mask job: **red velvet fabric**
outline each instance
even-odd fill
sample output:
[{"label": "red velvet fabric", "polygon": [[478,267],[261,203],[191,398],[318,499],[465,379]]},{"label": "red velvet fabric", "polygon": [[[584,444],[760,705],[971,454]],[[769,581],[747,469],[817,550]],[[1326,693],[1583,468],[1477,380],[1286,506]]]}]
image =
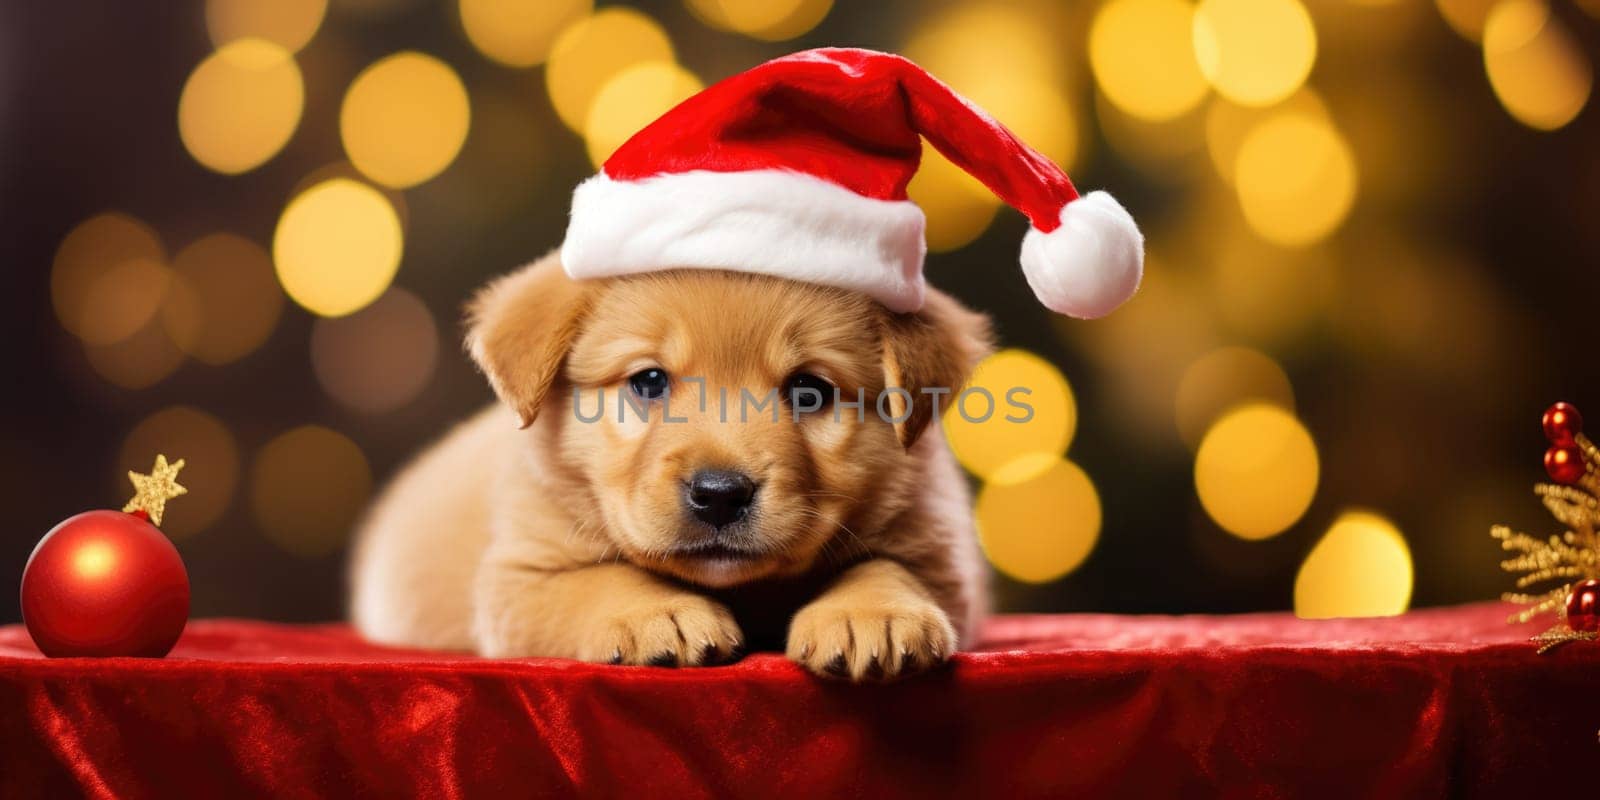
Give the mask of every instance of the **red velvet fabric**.
[{"label": "red velvet fabric", "polygon": [[776,655],[759,653],[729,667],[684,670],[586,665],[562,660],[497,661],[372,646],[339,625],[297,627],[231,620],[194,621],[168,659],[45,660],[16,625],[0,630],[0,796],[216,797],[657,795],[678,797],[789,796],[1360,797],[1593,797],[1600,788],[1600,643],[1578,643],[1541,657],[1525,639],[1538,628],[1505,626],[1505,607],[1486,604],[1416,612],[1386,620],[1309,622],[1279,614],[1220,617],[1014,616],[993,620],[980,647],[936,674],[890,686],[851,686],[814,679]]}]

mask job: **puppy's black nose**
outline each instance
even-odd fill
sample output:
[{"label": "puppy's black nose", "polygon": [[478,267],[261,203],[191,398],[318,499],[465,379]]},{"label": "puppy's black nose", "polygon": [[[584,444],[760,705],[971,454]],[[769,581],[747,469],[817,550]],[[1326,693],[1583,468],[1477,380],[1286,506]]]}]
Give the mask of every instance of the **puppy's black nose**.
[{"label": "puppy's black nose", "polygon": [[719,529],[738,521],[746,515],[756,490],[755,484],[743,473],[726,470],[702,470],[694,474],[689,484],[686,497],[688,506],[697,518]]}]

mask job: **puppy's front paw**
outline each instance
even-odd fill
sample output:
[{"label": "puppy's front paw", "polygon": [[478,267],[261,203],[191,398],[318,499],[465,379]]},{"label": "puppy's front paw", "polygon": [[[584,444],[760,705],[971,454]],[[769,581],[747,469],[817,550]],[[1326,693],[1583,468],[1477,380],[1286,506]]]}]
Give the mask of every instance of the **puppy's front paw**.
[{"label": "puppy's front paw", "polygon": [[950,620],[940,608],[924,598],[912,596],[886,603],[853,605],[846,599],[822,598],[799,611],[790,626],[786,655],[817,675],[860,681],[880,679],[888,680],[943,664],[953,651],[957,638]]},{"label": "puppy's front paw", "polygon": [[586,661],[616,664],[666,666],[696,666],[720,663],[731,659],[742,644],[742,634],[732,614],[723,605],[697,595],[686,593],[662,600],[656,599],[625,608],[601,623],[580,645],[578,657]]}]

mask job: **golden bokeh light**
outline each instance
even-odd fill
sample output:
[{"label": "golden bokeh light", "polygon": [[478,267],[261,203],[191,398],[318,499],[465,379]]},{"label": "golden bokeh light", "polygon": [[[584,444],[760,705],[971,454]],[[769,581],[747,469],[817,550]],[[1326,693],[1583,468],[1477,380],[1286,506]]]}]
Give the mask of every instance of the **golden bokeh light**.
[{"label": "golden bokeh light", "polygon": [[148,388],[167,378],[181,366],[184,360],[184,353],[169,337],[159,319],[152,319],[131,335],[111,344],[85,344],[85,353],[90,367],[104,380],[123,389],[139,390]]},{"label": "golden bokeh light", "polygon": [[1219,96],[1214,97],[1205,110],[1205,137],[1208,154],[1217,174],[1232,186],[1236,176],[1238,154],[1247,136],[1257,128],[1261,122],[1284,113],[1299,113],[1332,122],[1321,96],[1307,86],[1270,110],[1240,105]]},{"label": "golden bokeh light", "polygon": [[128,470],[146,470],[153,455],[159,453],[185,458],[187,466],[181,481],[189,490],[183,501],[167,506],[161,527],[164,532],[176,538],[194,535],[215,523],[229,507],[236,489],[240,465],[238,450],[233,436],[222,422],[212,415],[190,406],[173,406],[157,412],[140,421],[129,433],[122,446],[114,475],[117,492],[126,490]]},{"label": "golden bokeh light", "polygon": [[312,331],[311,351],[313,371],[324,390],[342,404],[366,413],[382,413],[402,407],[416,397],[433,375],[439,348],[438,330],[428,309],[414,294],[392,287],[372,305],[343,318],[318,320]]},{"label": "golden bokeh light", "polygon": [[57,318],[65,329],[82,338],[86,329],[102,326],[87,311],[96,287],[107,274],[121,265],[132,262],[162,263],[167,256],[159,237],[148,225],[126,214],[111,212],[91,217],[74,227],[58,245],[51,269],[51,299]]},{"label": "golden bokeh light", "polygon": [[1058,579],[1073,571],[1088,557],[1096,543],[1103,518],[1098,495],[1088,476],[1071,461],[1052,459],[1041,472],[1035,468],[1031,476],[1016,481],[988,483],[981,489],[974,509],[981,545],[988,560],[1000,571],[1013,579],[1029,583],[1044,583]]},{"label": "golden bokeh light", "polygon": [[403,235],[398,217],[382,193],[374,188],[350,179],[337,178],[315,185],[290,201],[278,223],[273,242],[273,258],[279,282],[291,299],[317,315],[335,317],[355,312],[378,298],[390,284],[401,260]]},{"label": "golden bokeh light", "polygon": [[203,237],[182,250],[173,261],[174,282],[161,312],[169,336],[189,355],[204,363],[216,365],[230,363],[252,352],[267,340],[279,321],[285,300],[275,276],[271,259],[263,248],[249,240],[227,232]]},{"label": "golden bokeh light", "polygon": [[1210,425],[1229,409],[1249,403],[1265,403],[1294,412],[1294,393],[1288,377],[1275,360],[1260,351],[1245,347],[1227,346],[1212,351],[1191,364],[1180,379],[1176,396],[1176,423],[1181,437],[1192,449],[1197,447]]},{"label": "golden bokeh light", "polygon": [[1485,23],[1483,35],[1483,54],[1489,81],[1497,97],[1511,116],[1527,126],[1541,130],[1555,130],[1568,124],[1586,105],[1594,82],[1592,65],[1574,37],[1550,12],[1549,6],[1542,0],[1505,0],[1494,7]]},{"label": "golden bokeh light", "polygon": [[1219,321],[1230,334],[1260,345],[1291,345],[1318,330],[1317,326],[1339,302],[1343,288],[1340,281],[1344,271],[1332,255],[1322,248],[1284,248],[1265,241],[1234,219],[1223,225],[1211,224],[1206,230],[1205,271],[1213,307]]},{"label": "golden bokeh light", "polygon": [[300,72],[289,49],[260,38],[246,38],[224,44],[198,65],[185,83],[178,104],[179,134],[186,149],[200,164],[222,174],[238,174],[259,166],[280,151],[293,135],[303,112],[304,88]]},{"label": "golden bokeh light", "polygon": [[1464,38],[1473,41],[1479,41],[1482,37],[1485,24],[1490,12],[1500,0],[1435,0],[1438,11],[1451,28]]},{"label": "golden bokeh light", "polygon": [[983,359],[965,390],[958,395],[940,396],[944,432],[958,460],[971,472],[991,482],[1023,482],[1063,457],[1071,442],[1077,422],[1075,400],[1067,380],[1055,366],[1037,355],[1018,349],[1004,349]]},{"label": "golden bokeh light", "polygon": [[253,37],[269,41],[296,53],[308,43],[320,27],[327,10],[327,0],[206,0],[206,25],[213,44],[220,47],[236,40]]},{"label": "golden bokeh light", "polygon": [[628,68],[609,80],[596,95],[583,128],[587,151],[593,165],[598,168],[622,144],[642,128],[678,104],[701,90],[703,85],[696,76],[676,64],[665,62],[646,62]]},{"label": "golden bokeh light", "polygon": [[464,31],[473,45],[488,58],[512,67],[530,67],[545,62],[557,37],[566,27],[586,17],[593,8],[593,0],[459,0],[459,12]]},{"label": "golden bokeh light", "polygon": [[1279,534],[1304,515],[1315,494],[1319,476],[1318,454],[1311,436],[1292,413],[1275,405],[1256,403],[1235,408],[1216,421],[1202,439],[1195,460],[1195,480],[1198,497],[1209,516],[1222,528],[1244,539],[1260,540]]},{"label": "golden bokeh light", "polygon": [[95,345],[111,344],[126,339],[148,323],[155,315],[167,295],[172,273],[163,263],[143,258],[120,262],[110,267],[91,284],[82,303],[78,334],[85,343]]},{"label": "golden bokeh light", "polygon": [[930,146],[925,145],[921,164],[907,187],[908,198],[924,211],[926,218],[925,237],[929,251],[937,253],[956,250],[976,240],[988,227],[999,211],[1000,202],[985,186]]},{"label": "golden bokeh light", "polygon": [[1010,81],[1059,81],[1068,65],[1068,53],[1053,30],[1044,8],[1000,0],[986,0],[953,5],[924,19],[909,35],[900,53],[975,101],[980,88]]},{"label": "golden bokeh light", "polygon": [[426,0],[330,0],[331,6],[342,16],[369,21],[380,20],[413,10],[425,4]]},{"label": "golden bokeh light", "polygon": [[383,196],[399,219],[403,236],[410,226],[410,210],[403,190],[371,184],[362,173],[347,161],[342,160],[325,164],[306,173],[297,180],[287,196],[295,197],[318,185],[337,179],[346,179],[374,189]]},{"label": "golden bokeh light", "polygon": [[552,48],[545,74],[547,90],[556,112],[566,126],[576,132],[583,133],[595,100],[605,86],[620,73],[635,65],[643,63],[673,63],[675,59],[673,47],[664,29],[651,18],[634,9],[618,6],[606,8],[574,24],[561,33]]},{"label": "golden bokeh light", "polygon": [[1195,157],[1205,146],[1205,116],[1203,104],[1170,119],[1154,121],[1134,116],[1116,106],[1101,90],[1093,94],[1093,107],[1104,141],[1127,162],[1138,165],[1143,172],[1185,182],[1204,177],[1203,171],[1210,166],[1205,160]]},{"label": "golden bokeh light", "polygon": [[692,13],[706,24],[718,29],[734,32],[765,41],[784,41],[803,35],[817,26],[827,15],[833,5],[833,0],[686,0],[686,4]]},{"label": "golden bokeh light", "polygon": [[283,433],[264,446],[254,459],[251,472],[250,501],[253,516],[264,534],[288,553],[307,558],[323,557],[337,551],[346,541],[372,490],[372,478],[366,457],[354,442],[333,430],[309,424]]},{"label": "golden bokeh light", "polygon": [[1358,180],[1355,158],[1345,138],[1324,118],[1296,112],[1287,112],[1270,117],[1251,130],[1240,145],[1234,180],[1243,214],[1252,229],[1269,241],[1286,246],[1303,246],[1324,238],[1343,223],[1355,200]]},{"label": "golden bokeh light", "polygon": [[427,181],[449,166],[463,147],[470,125],[470,108],[466,88],[453,69],[438,59],[412,50],[391,55],[369,65],[353,81],[345,95],[340,112],[340,133],[346,154],[352,164],[371,180],[391,188],[405,188]]},{"label": "golden bokeh light", "polygon": [[1305,559],[1297,575],[1294,588],[1294,609],[1297,616],[1312,619],[1391,616],[1403,613],[1409,605],[1414,578],[1411,554],[1403,536],[1392,522],[1374,513],[1351,511],[1341,515]]},{"label": "golden bokeh light", "polygon": [[1193,52],[1193,6],[1182,0],[1113,0],[1100,8],[1091,26],[1089,38],[1089,59],[1098,85],[1112,103],[1125,112],[1144,120],[1161,121],[1173,119],[1198,106],[1209,88]]},{"label": "golden bokeh light", "polygon": [[1315,60],[1317,48],[1316,31],[1310,15],[1298,0],[1202,0],[1195,9],[1192,37],[1194,51],[1202,73],[1219,93],[1238,103],[1254,106],[1271,105],[1289,96],[1305,82]]}]

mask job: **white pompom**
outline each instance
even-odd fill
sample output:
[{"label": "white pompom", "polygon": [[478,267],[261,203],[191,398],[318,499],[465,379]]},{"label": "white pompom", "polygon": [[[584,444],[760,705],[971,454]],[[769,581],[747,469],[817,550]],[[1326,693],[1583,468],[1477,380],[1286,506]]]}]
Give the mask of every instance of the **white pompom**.
[{"label": "white pompom", "polygon": [[1101,190],[1080,197],[1061,208],[1059,227],[1047,233],[1032,227],[1023,239],[1020,259],[1026,278],[1041,303],[1056,312],[1083,319],[1101,318],[1133,296],[1142,278],[1144,249],[1143,237],[1132,217],[1115,199]]}]

